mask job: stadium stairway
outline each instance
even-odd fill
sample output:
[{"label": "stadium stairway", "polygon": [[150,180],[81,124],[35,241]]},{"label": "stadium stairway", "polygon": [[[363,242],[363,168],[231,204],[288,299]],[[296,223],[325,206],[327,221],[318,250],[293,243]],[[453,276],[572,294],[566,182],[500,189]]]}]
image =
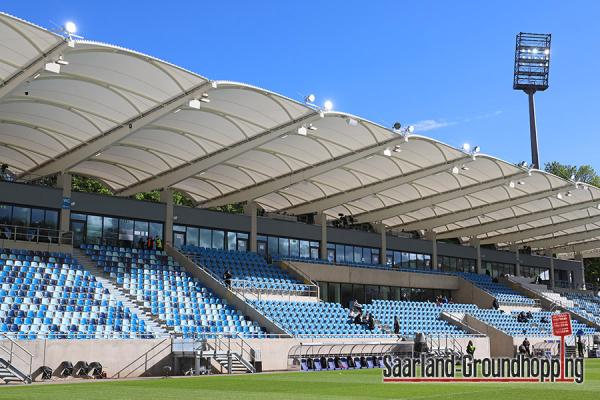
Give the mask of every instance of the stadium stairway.
[{"label": "stadium stairway", "polygon": [[12,364],[3,358],[0,358],[0,380],[4,381],[6,384],[15,383],[23,383],[30,384],[32,381],[31,376],[26,374],[13,366]]},{"label": "stadium stairway", "polygon": [[527,296],[537,299],[544,308],[548,310],[558,310],[571,314],[571,317],[578,320],[595,329],[600,331],[600,321],[597,316],[588,311],[575,300],[548,288],[547,285],[531,283],[531,278],[510,276],[501,279],[506,284],[511,286],[513,290],[517,291]]},{"label": "stadium stairway", "polygon": [[72,253],[84,270],[95,276],[96,280],[102,284],[104,288],[108,289],[111,294],[113,294],[118,301],[122,301],[124,306],[136,311],[139,318],[144,321],[148,330],[156,336],[163,336],[173,332],[167,326],[160,321],[141,305],[131,296],[122,291],[115,283],[113,279],[103,276],[102,272],[85,252],[78,248],[74,248]]}]

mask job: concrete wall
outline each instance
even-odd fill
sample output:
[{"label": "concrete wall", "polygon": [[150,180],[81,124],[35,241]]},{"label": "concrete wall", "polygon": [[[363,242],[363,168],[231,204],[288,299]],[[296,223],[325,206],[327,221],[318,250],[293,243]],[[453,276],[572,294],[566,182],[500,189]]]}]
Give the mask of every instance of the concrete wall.
[{"label": "concrete wall", "polygon": [[510,357],[514,356],[514,349],[513,338],[505,333],[465,313],[464,322],[475,329],[484,334],[488,337],[490,345],[490,353],[492,357]]},{"label": "concrete wall", "polygon": [[[40,380],[39,371],[40,366],[48,366],[54,370],[56,379],[66,379],[58,377],[58,369],[63,361],[70,361],[74,366],[81,361],[89,362],[97,361],[101,363],[109,378],[121,378],[147,376],[162,376],[162,367],[166,365],[172,366],[171,347],[171,338],[165,338],[161,339],[125,340],[32,340],[18,341],[17,343],[33,355],[32,374],[34,380]],[[17,358],[13,358],[13,365],[26,373],[30,373],[28,364]],[[25,353],[20,350],[16,351],[20,358],[25,358]],[[6,347],[11,345],[5,340],[2,344]]]},{"label": "concrete wall", "polygon": [[295,268],[299,269],[315,281],[365,284],[370,285],[385,285],[412,288],[423,288],[436,289],[457,290],[459,277],[446,275],[439,275],[401,271],[367,268],[361,268],[337,265],[319,264],[314,264],[299,262],[290,262]]},{"label": "concrete wall", "polygon": [[492,308],[492,305],[494,298],[491,294],[481,289],[469,281],[462,278],[458,278],[458,289],[453,294],[454,301],[458,303],[471,303],[476,305],[481,308]]}]

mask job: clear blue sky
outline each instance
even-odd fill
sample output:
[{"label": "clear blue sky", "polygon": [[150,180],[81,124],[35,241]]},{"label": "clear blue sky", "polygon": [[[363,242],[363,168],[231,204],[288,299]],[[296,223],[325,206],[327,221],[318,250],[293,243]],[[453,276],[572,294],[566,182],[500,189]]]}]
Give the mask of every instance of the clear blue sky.
[{"label": "clear blue sky", "polygon": [[512,90],[513,61],[515,36],[520,31],[553,34],[550,89],[537,95],[538,124],[541,162],[556,160],[572,164],[590,164],[600,171],[597,117],[600,111],[600,48],[600,2],[596,1],[379,1],[371,0],[283,1],[72,1],[4,0],[0,7],[4,11],[49,28],[73,19],[84,38],[114,44],[156,56],[210,78],[239,81],[260,86],[297,99],[314,92],[319,102],[331,98],[337,110],[353,113],[389,126],[396,120],[434,129],[419,132],[456,146],[466,142],[481,146],[483,152],[514,162],[530,159],[527,104],[526,94]]}]

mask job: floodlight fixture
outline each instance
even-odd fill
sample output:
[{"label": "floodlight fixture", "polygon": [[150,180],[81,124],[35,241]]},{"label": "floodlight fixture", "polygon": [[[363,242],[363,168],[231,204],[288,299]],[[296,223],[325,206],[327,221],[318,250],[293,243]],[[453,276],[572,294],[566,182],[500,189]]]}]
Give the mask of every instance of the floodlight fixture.
[{"label": "floodlight fixture", "polygon": [[301,126],[297,129],[297,133],[302,136],[306,136],[308,132],[307,128],[305,126]]},{"label": "floodlight fixture", "polygon": [[305,127],[309,130],[312,131],[316,131],[318,128],[312,124],[309,124]]},{"label": "floodlight fixture", "polygon": [[312,104],[313,104],[316,99],[316,96],[312,93],[308,95],[304,98],[305,103]]},{"label": "floodlight fixture", "polygon": [[326,100],[323,106],[325,111],[331,111],[333,108],[333,104],[331,100]]},{"label": "floodlight fixture", "polygon": [[462,146],[463,151],[468,152],[470,152],[471,148],[470,144],[468,143],[464,143]]},{"label": "floodlight fixture", "polygon": [[522,90],[528,95],[529,105],[530,132],[532,161],[533,167],[537,169],[540,167],[535,112],[534,94],[538,91],[545,91],[548,87],[550,58],[551,34],[545,34],[525,33],[521,32],[516,37],[515,59],[513,81],[513,89],[518,90]]},{"label": "floodlight fixture", "polygon": [[395,122],[393,125],[393,129],[397,131],[401,129],[402,126],[400,122]]},{"label": "floodlight fixture", "polygon": [[456,166],[455,165],[452,169],[452,174],[459,174],[459,168]]},{"label": "floodlight fixture", "polygon": [[65,23],[64,28],[67,33],[71,34],[75,34],[77,31],[77,27],[75,23],[71,21],[69,21]]},{"label": "floodlight fixture", "polygon": [[391,157],[392,153],[391,149],[389,148],[385,148],[383,152],[384,156]]}]

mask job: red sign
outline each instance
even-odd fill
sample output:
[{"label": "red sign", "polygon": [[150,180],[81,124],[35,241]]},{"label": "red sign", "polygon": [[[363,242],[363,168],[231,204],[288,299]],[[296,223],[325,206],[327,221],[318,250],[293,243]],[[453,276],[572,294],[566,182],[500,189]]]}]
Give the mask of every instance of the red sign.
[{"label": "red sign", "polygon": [[556,314],[552,315],[552,331],[554,336],[567,336],[572,334],[572,328],[570,314],[566,313],[562,313],[560,314]]}]

